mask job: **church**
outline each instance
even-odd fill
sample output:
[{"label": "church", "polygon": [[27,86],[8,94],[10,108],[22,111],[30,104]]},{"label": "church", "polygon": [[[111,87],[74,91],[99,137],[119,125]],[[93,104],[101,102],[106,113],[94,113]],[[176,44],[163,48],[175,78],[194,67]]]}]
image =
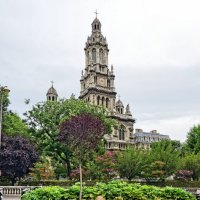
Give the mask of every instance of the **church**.
[{"label": "church", "polygon": [[[132,115],[129,104],[125,106],[121,100],[116,98],[117,93],[115,87],[115,75],[113,66],[108,66],[108,56],[109,52],[107,40],[103,35],[101,31],[101,23],[97,17],[92,21],[92,30],[91,34],[87,39],[84,50],[85,52],[85,66],[81,73],[81,77],[80,81],[81,89],[79,98],[88,103],[106,108],[111,118],[116,119],[118,123],[118,128],[113,128],[112,135],[104,135],[107,142],[106,148],[110,150],[121,150],[126,149],[128,145],[131,145],[140,148],[149,148],[151,142],[159,141],[163,139],[169,139],[169,135],[161,135],[155,130],[149,132],[145,132],[141,129],[136,129],[134,133],[134,128],[135,120]],[[56,101],[58,97],[57,91],[55,89],[52,84],[52,87],[48,90],[47,95],[47,101]]]}]

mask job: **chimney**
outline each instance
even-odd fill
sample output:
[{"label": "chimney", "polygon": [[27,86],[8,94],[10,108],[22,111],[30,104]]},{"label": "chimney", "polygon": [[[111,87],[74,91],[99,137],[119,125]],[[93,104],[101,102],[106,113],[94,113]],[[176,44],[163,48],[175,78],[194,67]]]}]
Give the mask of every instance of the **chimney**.
[{"label": "chimney", "polygon": [[158,133],[157,130],[154,130],[150,131],[150,133],[157,134]]}]

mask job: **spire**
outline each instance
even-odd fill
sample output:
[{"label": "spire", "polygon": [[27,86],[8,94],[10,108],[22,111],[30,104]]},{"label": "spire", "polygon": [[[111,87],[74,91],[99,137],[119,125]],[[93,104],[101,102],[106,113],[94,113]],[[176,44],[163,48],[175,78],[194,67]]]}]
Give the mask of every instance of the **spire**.
[{"label": "spire", "polygon": [[97,8],[95,12],[94,12],[96,15],[96,17],[97,19],[97,15],[100,14],[97,12]]},{"label": "spire", "polygon": [[97,19],[97,15],[100,13],[97,13],[97,9],[95,13],[96,14],[96,18],[93,20],[92,25],[92,33],[99,32],[101,32],[101,24],[98,18]]},{"label": "spire", "polygon": [[131,116],[132,116],[130,109],[129,103],[126,107],[126,111],[125,114]]}]

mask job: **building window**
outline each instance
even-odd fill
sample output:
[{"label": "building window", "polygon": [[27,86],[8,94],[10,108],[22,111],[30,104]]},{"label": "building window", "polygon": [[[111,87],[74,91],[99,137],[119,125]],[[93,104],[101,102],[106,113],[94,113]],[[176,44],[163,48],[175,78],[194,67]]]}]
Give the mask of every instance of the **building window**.
[{"label": "building window", "polygon": [[92,49],[92,59],[95,64],[96,62],[96,49]]},{"label": "building window", "polygon": [[100,96],[98,96],[97,99],[97,105],[101,104],[100,103]]},{"label": "building window", "polygon": [[106,98],[102,97],[102,106],[104,106],[104,103],[105,99]]},{"label": "building window", "polygon": [[99,60],[102,65],[103,62],[103,49],[100,49],[99,52]]},{"label": "building window", "polygon": [[107,87],[110,87],[110,80],[107,80]]},{"label": "building window", "polygon": [[106,108],[108,108],[109,102],[109,98],[106,98]]},{"label": "building window", "polygon": [[95,75],[94,80],[95,85],[97,82],[97,77]]},{"label": "building window", "polygon": [[123,127],[124,126],[120,126],[119,131],[119,140],[125,140],[125,131]]}]

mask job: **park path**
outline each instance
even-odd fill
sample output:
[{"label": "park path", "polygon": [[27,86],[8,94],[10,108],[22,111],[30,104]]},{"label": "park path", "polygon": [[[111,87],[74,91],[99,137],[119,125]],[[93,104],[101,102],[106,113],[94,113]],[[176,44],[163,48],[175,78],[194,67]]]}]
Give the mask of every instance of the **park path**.
[{"label": "park path", "polygon": [[20,196],[5,196],[4,195],[3,200],[20,200],[21,199]]}]

